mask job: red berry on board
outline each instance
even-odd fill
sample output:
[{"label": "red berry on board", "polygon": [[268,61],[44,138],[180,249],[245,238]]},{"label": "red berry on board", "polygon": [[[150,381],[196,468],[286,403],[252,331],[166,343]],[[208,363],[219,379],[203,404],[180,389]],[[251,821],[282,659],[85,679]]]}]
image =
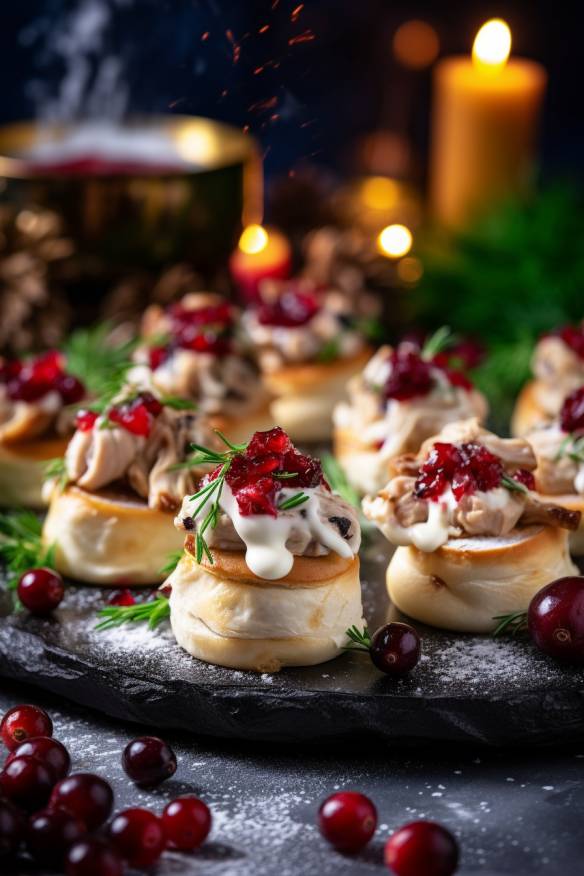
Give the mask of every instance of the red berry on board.
[{"label": "red berry on board", "polygon": [[20,577],[17,588],[18,598],[28,611],[34,615],[43,617],[48,615],[59,605],[63,598],[65,590],[61,576],[52,569],[41,567],[28,570]]},{"label": "red berry on board", "polygon": [[108,782],[96,775],[88,773],[75,773],[61,780],[54,788],[49,801],[49,809],[62,809],[78,817],[90,831],[96,829],[108,819],[113,808],[114,797],[112,789]]},{"label": "red berry on board", "polygon": [[30,756],[18,756],[6,765],[0,774],[0,791],[15,805],[27,811],[32,812],[38,810],[47,803],[55,780],[51,769],[35,758]]},{"label": "red berry on board", "polygon": [[16,854],[25,835],[26,823],[22,812],[7,800],[0,799],[0,861],[12,856]]},{"label": "red berry on board", "polygon": [[204,841],[210,832],[212,821],[211,812],[205,803],[197,797],[191,796],[184,796],[171,801],[163,810],[162,819],[168,847],[182,851],[190,851],[199,847]]},{"label": "red berry on board", "polygon": [[398,876],[450,876],[456,871],[459,855],[458,843],[453,835],[445,828],[435,822],[427,821],[417,821],[405,825],[395,832],[386,843],[384,857],[386,865]]},{"label": "red berry on board", "polygon": [[584,664],[584,577],[565,577],[554,581],[541,590],[532,598],[528,611],[528,630],[535,644],[545,653],[558,660],[576,664]]},{"label": "red berry on board", "polygon": [[392,622],[383,626],[373,634],[370,650],[371,659],[375,666],[386,674],[398,677],[406,674],[412,670],[419,661],[421,648],[419,635],[415,629],[408,624],[397,622]]},{"label": "red berry on board", "polygon": [[153,787],[161,783],[175,773],[177,766],[176,756],[168,744],[158,737],[147,736],[134,739],[125,747],[122,757],[122,765],[125,772],[137,785],[145,787]]},{"label": "red berry on board", "polygon": [[41,736],[52,736],[53,730],[52,722],[48,714],[42,709],[34,705],[27,704],[14,706],[5,713],[0,724],[0,732],[5,745],[11,751],[15,750],[22,742],[29,738]]},{"label": "red berry on board", "polygon": [[116,591],[107,599],[108,605],[126,606],[136,604],[136,599],[132,592],[129,588],[123,588],[123,589]]},{"label": "red berry on board", "polygon": [[368,843],[375,831],[377,824],[377,812],[375,806],[367,797],[360,793],[348,791],[333,794],[324,801],[319,810],[319,825],[322,835],[339,851],[351,854],[358,852]]},{"label": "red berry on board", "polygon": [[124,868],[123,861],[112,845],[99,837],[87,837],[74,843],[67,852],[65,862],[65,876],[123,876]]},{"label": "red berry on board", "polygon": [[142,869],[152,866],[160,857],[165,848],[166,842],[162,821],[155,813],[143,808],[130,808],[121,812],[115,816],[109,828],[109,835],[112,845],[123,859],[133,868]]},{"label": "red berry on board", "polygon": [[57,865],[62,864],[67,849],[76,841],[86,834],[86,829],[83,823],[73,815],[62,810],[51,810],[47,809],[36,813],[32,816],[28,824],[26,840],[26,847],[33,859],[43,864],[47,863]]},{"label": "red berry on board", "polygon": [[42,762],[52,773],[55,782],[65,777],[70,769],[70,756],[64,745],[57,740],[50,737],[34,737],[23,742],[6,759],[5,766],[19,756],[31,756]]}]

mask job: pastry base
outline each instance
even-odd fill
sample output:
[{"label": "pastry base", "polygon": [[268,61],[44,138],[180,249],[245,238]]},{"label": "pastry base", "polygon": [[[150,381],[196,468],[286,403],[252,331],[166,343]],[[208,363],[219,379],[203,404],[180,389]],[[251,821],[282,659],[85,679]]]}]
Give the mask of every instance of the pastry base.
[{"label": "pastry base", "polygon": [[52,438],[35,440],[19,444],[0,444],[0,507],[29,507],[35,509],[45,508],[47,504],[42,495],[45,467],[48,460],[64,455],[68,439]]},{"label": "pastry base", "polygon": [[78,581],[107,586],[122,586],[127,587],[157,584],[163,580],[160,570],[168,561],[168,555],[182,547],[183,536],[173,525],[174,513],[150,509],[141,499],[120,491],[106,490],[90,493],[76,486],[69,486],[64,491],[54,490],[43,528],[43,541],[45,545],[56,544],[55,565],[59,572]]},{"label": "pastry base", "polygon": [[538,394],[539,382],[536,380],[532,380],[525,385],[521,391],[516,401],[511,420],[510,428],[513,437],[522,437],[527,435],[531,429],[537,426],[550,421],[551,415],[544,410],[538,400]]},{"label": "pastry base", "polygon": [[277,397],[273,402],[271,407],[273,420],[280,426],[287,431],[293,441],[321,441],[329,439],[332,433],[332,414],[337,403],[345,398],[347,381],[362,370],[371,357],[371,352],[369,348],[354,356],[329,363],[315,363],[289,366],[264,376],[268,387]]},{"label": "pastry base", "polygon": [[374,495],[386,485],[389,478],[389,461],[380,459],[379,449],[360,441],[358,436],[349,428],[336,426],[334,430],[333,439],[333,451],[335,456],[344,472],[348,482],[360,495]]},{"label": "pastry base", "polygon": [[259,579],[246,566],[242,552],[213,551],[214,564],[198,564],[187,551],[168,580],[172,588],[170,596],[171,624],[176,640],[187,652],[203,661],[231,668],[273,673],[285,666],[308,666],[325,662],[339,655],[347,641],[345,630],[353,624],[363,626],[358,558],[344,560],[334,555],[318,558],[297,558],[290,574],[276,582]]},{"label": "pastry base", "polygon": [[398,547],[389,564],[386,580],[389,596],[396,607],[409,616],[432,626],[462,632],[491,633],[497,624],[493,617],[526,609],[535,593],[556,578],[579,573],[569,556],[567,531],[552,527],[534,526],[512,532],[509,536],[500,538],[478,537],[453,539],[434,553],[424,553],[412,546]]}]

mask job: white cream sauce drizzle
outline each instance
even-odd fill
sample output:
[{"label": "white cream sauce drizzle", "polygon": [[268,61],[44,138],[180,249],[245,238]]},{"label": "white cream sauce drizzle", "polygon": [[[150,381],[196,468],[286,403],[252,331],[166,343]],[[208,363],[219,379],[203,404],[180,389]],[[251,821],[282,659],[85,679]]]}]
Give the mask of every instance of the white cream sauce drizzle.
[{"label": "white cream sauce drizzle", "polygon": [[[278,503],[301,492],[310,497],[303,504],[289,511],[280,513],[275,518],[268,515],[241,515],[236,499],[228,484],[224,483],[219,503],[221,508],[230,518],[236,531],[246,546],[246,563],[249,569],[259,577],[268,580],[276,580],[285,576],[291,571],[295,556],[285,547],[293,529],[307,531],[313,539],[339,556],[350,559],[354,556],[351,547],[333,527],[326,524],[320,517],[318,488],[282,489],[278,494]],[[210,507],[212,498],[203,507],[195,519],[203,519]],[[189,502],[181,513],[189,514]]]}]

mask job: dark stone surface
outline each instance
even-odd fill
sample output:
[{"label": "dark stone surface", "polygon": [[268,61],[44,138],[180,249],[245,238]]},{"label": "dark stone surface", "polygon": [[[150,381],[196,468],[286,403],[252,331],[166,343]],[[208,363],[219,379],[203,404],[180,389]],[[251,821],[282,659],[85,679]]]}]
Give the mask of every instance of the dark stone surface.
[{"label": "dark stone surface", "polygon": [[[382,865],[383,845],[393,830],[409,821],[424,817],[441,822],[457,835],[462,850],[459,876],[578,876],[583,872],[584,745],[535,752],[498,750],[461,745],[444,745],[405,752],[378,739],[365,744],[345,743],[306,747],[205,739],[174,731],[163,734],[178,755],[178,770],[174,777],[152,793],[137,789],[121,770],[121,750],[132,737],[148,730],[116,721],[19,684],[3,682],[0,686],[0,713],[17,702],[32,701],[47,708],[54,721],[55,733],[70,749],[74,771],[95,771],[113,783],[117,810],[138,804],[159,811],[172,797],[190,792],[201,796],[212,809],[214,824],[209,841],[193,856],[166,852],[155,870],[156,876],[373,876],[389,872]],[[380,825],[370,846],[355,858],[342,857],[327,846],[316,828],[316,814],[322,799],[339,789],[360,790],[376,802]],[[24,861],[0,864],[1,876],[50,876],[47,870]]]},{"label": "dark stone surface", "polygon": [[[439,740],[481,742],[491,745],[552,743],[580,738],[584,727],[584,672],[558,666],[535,650],[528,641],[448,634],[422,627],[423,658],[409,678],[395,682],[376,670],[365,654],[348,654],[321,666],[260,676],[206,665],[190,657],[175,644],[167,624],[153,633],[139,625],[99,633],[94,630],[96,609],[104,603],[103,593],[95,588],[71,588],[54,619],[41,621],[24,612],[0,618],[0,674],[37,685],[118,718],[218,737],[285,742],[302,742],[366,734],[409,744]],[[392,614],[383,586],[388,549],[375,539],[364,552],[363,576],[366,613],[372,630]]]}]

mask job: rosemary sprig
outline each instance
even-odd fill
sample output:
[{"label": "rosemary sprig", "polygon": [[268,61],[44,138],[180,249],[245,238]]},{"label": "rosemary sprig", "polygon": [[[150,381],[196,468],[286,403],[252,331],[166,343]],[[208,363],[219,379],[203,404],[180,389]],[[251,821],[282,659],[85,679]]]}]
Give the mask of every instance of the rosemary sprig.
[{"label": "rosemary sprig", "polygon": [[122,387],[127,371],[133,366],[131,356],[138,343],[138,339],[134,338],[118,343],[112,341],[113,324],[104,322],[87,328],[78,329],[70,335],[63,348],[67,364],[67,370],[81,379],[92,395],[100,397],[106,396],[111,399]]},{"label": "rosemary sprig", "polygon": [[290,510],[299,506],[303,504],[308,501],[310,497],[303,492],[300,492],[282,501],[278,506],[278,510],[283,511]]},{"label": "rosemary sprig", "polygon": [[355,624],[353,626],[346,630],[347,637],[351,640],[351,644],[344,647],[344,650],[363,651],[368,653],[370,650],[372,642],[370,634],[366,626],[361,633]]},{"label": "rosemary sprig", "polygon": [[529,492],[526,486],[505,473],[502,474],[501,480],[501,484],[511,492],[518,492],[523,494],[527,494]]},{"label": "rosemary sprig", "polygon": [[41,566],[55,568],[55,544],[47,547],[42,544],[42,524],[40,519],[31,511],[22,510],[9,512],[0,514],[0,559],[7,569],[7,585],[9,589],[15,589],[22,574],[29,569]]},{"label": "rosemary sprig", "polygon": [[340,337],[334,337],[327,340],[316,356],[317,361],[321,363],[329,363],[339,358],[340,352]]},{"label": "rosemary sprig", "polygon": [[170,575],[175,569],[182,556],[183,552],[182,550],[171,551],[167,556],[167,561],[163,567],[159,570],[159,574],[166,576]]},{"label": "rosemary sprig", "polygon": [[337,493],[350,504],[360,510],[360,498],[356,490],[350,485],[342,468],[337,459],[331,453],[325,453],[321,458],[322,467],[326,478],[333,491]]},{"label": "rosemary sprig", "polygon": [[492,634],[494,638],[505,634],[510,634],[515,635],[524,631],[527,629],[527,611],[517,611],[505,615],[501,615],[493,617],[494,620],[499,622]]},{"label": "rosemary sprig", "polygon": [[554,459],[556,462],[566,456],[578,463],[584,462],[584,435],[578,436],[569,433],[563,440]]},{"label": "rosemary sprig", "polygon": [[127,623],[140,623],[147,622],[149,629],[153,629],[170,615],[169,600],[163,595],[147,601],[127,606],[106,606],[98,612],[98,616],[104,619],[95,626],[96,631],[101,631],[121,626]]},{"label": "rosemary sprig", "polygon": [[425,342],[421,352],[421,358],[427,360],[433,359],[436,355],[453,346],[457,340],[457,336],[453,334],[449,326],[442,326],[433,333]]},{"label": "rosemary sprig", "polygon": [[169,407],[175,410],[195,410],[197,406],[194,401],[176,396],[164,395],[159,398],[160,403],[165,407]]},{"label": "rosemary sprig", "polygon": [[68,475],[65,457],[57,457],[50,460],[45,464],[43,474],[44,480],[54,480],[61,491],[65,488],[68,482]]}]

